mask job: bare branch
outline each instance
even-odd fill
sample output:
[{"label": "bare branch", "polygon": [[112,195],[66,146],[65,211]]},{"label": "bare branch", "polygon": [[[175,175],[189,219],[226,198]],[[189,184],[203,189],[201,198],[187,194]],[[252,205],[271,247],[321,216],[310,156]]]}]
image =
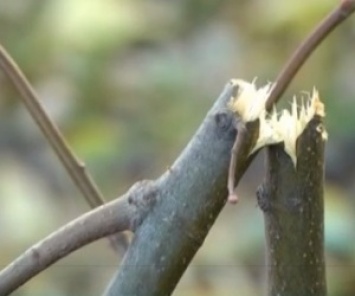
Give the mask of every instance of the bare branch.
[{"label": "bare branch", "polygon": [[11,80],[21,95],[23,102],[34,120],[48,141],[62,163],[70,176],[89,204],[93,208],[102,205],[104,200],[97,186],[92,179],[85,166],[75,155],[65,140],[58,128],[46,113],[33,89],[23,73],[15,62],[2,46],[0,44],[0,66]]},{"label": "bare branch", "polygon": [[[207,115],[200,127],[190,142],[169,170],[156,181],[159,185],[158,203],[137,230],[133,241],[126,253],[120,269],[106,292],[108,296],[121,295],[170,295],[193,257],[203,242],[209,230],[225,203],[228,194],[226,186],[230,153],[236,134],[233,113],[227,109],[227,105],[231,98],[236,87],[234,83],[229,83]],[[245,155],[239,159],[236,168],[236,182],[241,178],[253,157]],[[251,129],[247,138],[252,140],[257,134],[258,122],[255,122],[255,129]],[[250,151],[246,140],[245,151]]]},{"label": "bare branch", "polygon": [[238,160],[243,159],[247,159],[252,148],[255,144],[256,139],[255,135],[258,135],[259,127],[259,122],[258,120],[254,122],[245,123],[241,122],[237,123],[237,129],[238,133],[237,135],[231,151],[231,157],[228,175],[228,201],[231,203],[238,203],[238,197],[236,193],[236,189],[239,180],[235,180],[236,173],[238,166]]},{"label": "bare branch", "polygon": [[228,201],[231,203],[237,203],[239,199],[239,198],[236,193],[235,177],[236,169],[237,165],[238,153],[240,150],[240,145],[244,142],[244,138],[246,134],[245,128],[240,128],[238,131],[238,135],[237,135],[231,151],[231,157],[228,176],[228,182],[227,186],[228,190]]},{"label": "bare branch", "polygon": [[84,246],[96,240],[115,233],[129,229],[133,230],[140,225],[148,212],[155,203],[156,190],[153,181],[143,181],[135,184],[124,196],[97,208],[79,217],[61,228],[30,248],[0,272],[0,295],[7,295],[11,293],[37,274],[67,255]]},{"label": "bare branch", "polygon": [[355,0],[343,0],[340,5],[325,17],[320,23],[299,46],[284,67],[277,78],[274,88],[273,88],[266,104],[266,110],[270,111],[273,105],[276,104],[287,88],[301,67],[307,59],[327,36],[339,25],[351,15],[355,10]]},{"label": "bare branch", "polygon": [[[156,198],[159,202],[146,218],[133,219],[139,227],[133,243],[127,253],[120,271],[107,291],[107,295],[138,295],[143,294],[147,291],[155,295],[170,295],[191,260],[203,242],[209,230],[225,203],[227,192],[226,188],[228,165],[230,159],[229,152],[232,147],[236,134],[231,112],[226,111],[226,105],[232,95],[235,86],[229,84],[221,95],[192,140],[168,172],[163,175],[154,183],[159,188]],[[323,38],[338,24],[348,16],[354,9],[353,1],[344,1],[337,13],[332,13],[330,19],[321,24],[320,34],[305,43],[303,52],[296,54],[297,62],[278,79],[274,90],[267,103],[268,108],[275,103],[288,84],[305,60]],[[98,238],[121,230],[130,227],[134,211],[124,210],[123,204],[114,213],[112,209],[105,214],[93,219],[88,218],[82,226],[82,231],[77,234],[83,242],[90,242]],[[7,268],[0,276],[6,282],[11,282],[24,263],[32,264],[36,259],[40,264],[36,265],[39,271],[60,258],[51,259],[41,264],[42,256],[36,246],[22,259],[20,258]],[[51,241],[51,236],[44,241],[52,243],[44,248],[48,254],[61,254],[65,248],[67,254],[73,250],[78,248],[76,243],[69,243],[69,248],[60,242],[67,239],[67,235]],[[256,153],[251,156],[244,153],[238,159],[235,169],[236,184],[250,163]],[[257,138],[258,129],[258,120],[250,123],[254,126],[248,133],[248,141],[244,139],[245,151],[250,152],[250,144]],[[21,80],[10,70],[17,68],[10,64],[9,74],[16,86]],[[33,92],[27,82],[27,88],[18,87],[26,96],[34,97]],[[1,58],[0,63],[4,68],[8,67],[8,59]],[[112,203],[90,213],[98,213],[102,209],[109,210]],[[117,220],[110,224],[111,219],[121,219],[122,227],[117,226]],[[125,197],[120,201],[127,205],[129,198]],[[118,227],[111,232],[106,229],[111,227]],[[33,273],[22,281],[21,284],[34,275]],[[93,229],[101,229],[94,233]],[[153,243],[146,244],[148,240]],[[19,287],[17,283],[13,288]],[[113,204],[120,203],[116,200]]]},{"label": "bare branch", "polygon": [[[0,44],[0,66],[13,83],[21,95],[21,99],[34,120],[53,149],[69,175],[88,203],[91,208],[94,208],[104,204],[104,199],[93,179],[90,175],[84,163],[79,160],[71,149],[58,128],[55,124],[49,117],[40,102],[35,92],[21,70],[15,62],[2,46]],[[123,247],[124,247],[127,238],[123,236],[111,236],[109,239],[112,246],[116,251]]]},{"label": "bare branch", "polygon": [[[196,134],[171,168],[154,182],[157,203],[151,212],[151,207],[139,206],[139,202],[134,204],[140,208],[138,216],[126,209],[128,197],[123,197],[123,205],[113,208],[118,201],[103,206],[85,215],[86,220],[79,225],[77,221],[70,233],[74,234],[68,235],[65,227],[55,234],[49,237],[31,249],[0,273],[0,295],[5,295],[18,287],[33,276],[70,252],[78,248],[83,244],[124,229],[139,226],[134,240],[125,257],[127,261],[122,265],[124,277],[123,281],[128,282],[121,288],[126,289],[128,284],[133,290],[146,289],[153,291],[163,285],[162,293],[168,294],[169,287],[176,284],[191,259],[207,234],[210,227],[225,203],[227,194],[224,184],[226,184],[229,159],[229,152],[232,146],[236,132],[233,124],[234,116],[226,107],[236,86],[229,83],[209,113]],[[160,270],[143,268],[155,261],[150,258],[157,253],[161,256],[165,253],[167,262],[165,276],[160,278]],[[250,162],[245,159],[241,159],[236,170],[239,179]],[[118,219],[116,215],[120,215],[123,227],[118,226],[119,222],[110,224],[112,219]],[[179,248],[184,248],[184,258],[181,264],[182,257],[175,255],[181,252]],[[127,271],[130,266],[138,268],[139,272],[133,270]],[[146,238],[147,234],[152,244],[147,244]],[[141,286],[141,278],[145,278],[144,287]],[[90,213],[96,213],[96,218],[89,217]],[[171,284],[165,286],[167,277]],[[213,184],[213,190],[205,184]],[[135,291],[125,295],[137,295]],[[41,256],[37,255],[40,244]],[[79,230],[82,224],[82,234],[78,234]],[[178,268],[174,265],[179,259]],[[94,229],[101,229],[96,233]],[[41,258],[40,262],[35,258]],[[106,230],[111,227],[111,231]]]}]

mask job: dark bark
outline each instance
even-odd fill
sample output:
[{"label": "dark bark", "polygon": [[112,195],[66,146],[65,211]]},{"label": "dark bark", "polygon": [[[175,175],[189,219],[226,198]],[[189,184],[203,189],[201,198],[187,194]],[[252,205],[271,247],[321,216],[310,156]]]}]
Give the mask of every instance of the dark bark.
[{"label": "dark bark", "polygon": [[324,160],[324,142],[320,131],[323,127],[320,117],[316,116],[308,125],[297,141],[297,168],[296,170],[290,158],[283,149],[282,144],[269,147],[267,154],[267,174],[265,182],[258,192],[258,202],[264,212],[267,248],[268,282],[268,296],[280,295],[295,296],[315,295],[320,296],[326,295],[326,287],[324,253],[324,208],[323,204]]},{"label": "dark bark", "polygon": [[[225,106],[230,99],[235,88],[228,84],[191,141],[169,171],[157,180],[158,194],[158,200],[156,205],[137,230],[132,243],[126,254],[117,274],[114,278],[106,291],[106,295],[112,296],[117,295],[143,295],[166,296],[171,294],[188,265],[197,251],[202,245],[207,234],[225,203],[227,196],[227,177],[232,145],[236,136],[234,115]],[[255,142],[258,131],[258,121],[247,125],[249,132],[244,147],[240,151],[240,158],[236,172],[236,180],[240,179],[251,159],[247,154],[250,148]]]}]

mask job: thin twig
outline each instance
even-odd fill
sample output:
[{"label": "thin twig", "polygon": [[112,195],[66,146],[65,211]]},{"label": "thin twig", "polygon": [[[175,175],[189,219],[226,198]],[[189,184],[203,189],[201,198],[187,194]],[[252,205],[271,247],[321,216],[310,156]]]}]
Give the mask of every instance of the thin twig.
[{"label": "thin twig", "polygon": [[277,78],[275,85],[271,92],[266,105],[266,110],[270,111],[273,105],[276,104],[287,88],[295,76],[298,71],[308,58],[320,44],[332,31],[352,14],[355,10],[355,0],[343,0],[340,5],[327,15],[300,45],[296,50],[284,67]]},{"label": "thin twig", "polygon": [[17,88],[26,107],[50,144],[72,179],[92,208],[102,205],[104,201],[103,197],[98,188],[87,171],[84,164],[76,157],[74,153],[69,147],[58,128],[46,113],[46,112],[40,103],[38,97],[23,73],[15,62],[2,46],[0,46],[0,65],[1,67]]},{"label": "thin twig", "polygon": [[129,204],[127,195],[88,212],[62,227],[30,248],[0,272],[0,295],[8,295],[15,290],[42,271],[62,258],[82,247],[98,239],[130,228],[130,222],[134,215],[134,208]]},{"label": "thin twig", "polygon": [[246,139],[247,130],[245,125],[241,120],[237,125],[237,130],[238,132],[234,143],[231,152],[231,157],[228,176],[228,202],[232,203],[233,204],[237,203],[239,199],[237,193],[236,195],[235,173],[236,175],[237,162],[239,155],[238,155],[244,142]]},{"label": "thin twig", "polygon": [[0,272],[0,295],[3,296],[7,295],[15,290],[42,271],[59,260],[82,247],[98,239],[127,230],[135,231],[144,220],[147,215],[156,203],[158,192],[158,188],[154,181],[144,180],[134,184],[125,194],[93,210],[82,215],[58,229],[36,244],[31,247]]},{"label": "thin twig", "polygon": [[[104,199],[102,194],[99,190],[93,179],[86,168],[85,164],[81,161],[78,158],[71,149],[58,128],[55,124],[49,117],[40,102],[38,97],[25,76],[17,64],[2,46],[0,44],[0,66],[13,83],[21,95],[21,99],[36,123],[53,149],[69,175],[88,203],[91,208],[95,208],[104,204]],[[119,250],[125,244],[121,242],[123,238],[122,235],[120,238],[112,237],[109,238],[111,245],[115,250]]]}]

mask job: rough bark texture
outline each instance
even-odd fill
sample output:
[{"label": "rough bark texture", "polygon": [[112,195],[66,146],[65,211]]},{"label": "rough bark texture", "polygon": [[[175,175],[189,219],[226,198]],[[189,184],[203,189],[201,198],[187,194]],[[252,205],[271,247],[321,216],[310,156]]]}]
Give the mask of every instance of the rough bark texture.
[{"label": "rough bark texture", "polygon": [[[226,104],[230,99],[235,88],[228,84],[191,141],[169,171],[168,171],[157,180],[158,194],[158,201],[152,212],[146,218],[138,229],[117,274],[113,279],[106,292],[108,296],[121,295],[144,295],[165,296],[170,295],[193,257],[204,241],[207,234],[225,203],[227,196],[227,176],[231,150],[236,134],[233,114],[227,109]],[[257,138],[258,122],[248,124],[251,135],[245,145],[243,150],[245,154]],[[243,154],[238,163],[236,176],[237,180],[241,177],[250,161],[247,156]]]},{"label": "rough bark texture", "polygon": [[309,124],[297,141],[297,170],[294,166],[290,158],[284,151],[282,145],[278,145],[268,148],[267,157],[267,174],[265,182],[258,192],[258,198],[259,204],[264,213],[266,232],[268,276],[268,296],[280,295],[295,296],[315,295],[320,296],[326,295],[326,288],[324,254],[324,232],[323,228],[324,222],[323,198],[324,150],[324,143],[320,131],[323,127],[321,120],[317,115]]}]

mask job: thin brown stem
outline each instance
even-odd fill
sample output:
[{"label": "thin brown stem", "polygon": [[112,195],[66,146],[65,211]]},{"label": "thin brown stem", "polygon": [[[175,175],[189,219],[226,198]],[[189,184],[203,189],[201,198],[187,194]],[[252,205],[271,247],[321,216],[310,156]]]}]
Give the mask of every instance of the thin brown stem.
[{"label": "thin brown stem", "polygon": [[245,124],[241,122],[240,121],[237,125],[237,130],[238,132],[234,143],[231,152],[231,157],[228,176],[228,201],[233,204],[237,203],[238,201],[238,197],[236,193],[236,189],[237,183],[236,185],[235,179],[237,164],[238,156],[240,153],[240,151],[243,147],[246,136],[247,131],[246,130]]},{"label": "thin brown stem", "polygon": [[[19,67],[3,47],[0,44],[0,66],[13,83],[21,95],[21,99],[36,123],[53,149],[68,173],[73,181],[80,191],[92,209],[104,204],[104,199],[96,184],[87,170],[85,164],[79,160],[71,149],[58,128],[55,124],[49,117],[40,102],[35,92]],[[123,239],[117,239],[110,236],[110,241],[114,248],[117,249],[122,247],[122,243],[118,242]]]},{"label": "thin brown stem", "polygon": [[11,80],[20,93],[23,102],[40,129],[50,144],[72,179],[83,195],[91,207],[96,207],[103,204],[104,200],[98,188],[87,171],[84,164],[78,159],[68,145],[58,128],[46,113],[39,100],[35,92],[21,70],[4,48],[0,46],[0,66]]},{"label": "thin brown stem", "polygon": [[296,50],[284,67],[277,78],[275,85],[271,92],[266,105],[266,110],[270,111],[273,105],[276,104],[287,88],[301,67],[307,59],[327,36],[339,25],[351,15],[355,10],[355,0],[343,0],[340,5],[327,15],[324,19],[309,35],[300,45]]}]

